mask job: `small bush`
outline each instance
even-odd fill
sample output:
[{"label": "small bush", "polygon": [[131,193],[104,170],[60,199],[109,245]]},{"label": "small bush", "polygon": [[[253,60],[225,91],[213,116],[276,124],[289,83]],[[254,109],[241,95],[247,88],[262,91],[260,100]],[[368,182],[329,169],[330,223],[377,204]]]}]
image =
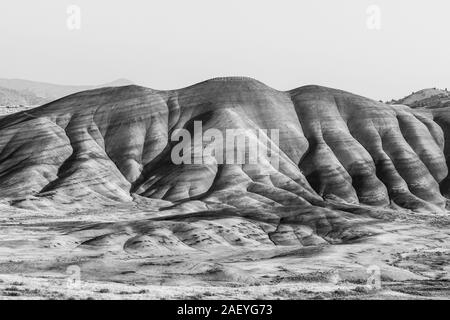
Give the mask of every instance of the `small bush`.
[{"label": "small bush", "polygon": [[100,293],[109,293],[110,291],[110,290],[106,288],[103,288],[98,291]]}]

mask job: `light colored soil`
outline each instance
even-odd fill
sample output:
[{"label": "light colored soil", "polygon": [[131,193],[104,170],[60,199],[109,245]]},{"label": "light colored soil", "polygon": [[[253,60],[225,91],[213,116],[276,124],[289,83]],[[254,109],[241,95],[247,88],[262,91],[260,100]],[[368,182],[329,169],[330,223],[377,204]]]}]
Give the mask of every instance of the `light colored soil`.
[{"label": "light colored soil", "polygon": [[[0,299],[247,299],[446,299],[450,297],[450,219],[448,215],[423,215],[403,214],[390,221],[381,221],[378,225],[381,234],[354,242],[335,245],[257,247],[241,246],[227,246],[205,247],[175,252],[154,252],[124,249],[120,235],[100,240],[94,237],[96,230],[85,227],[83,232],[88,232],[92,242],[79,245],[80,226],[85,226],[86,221],[109,221],[122,219],[128,223],[134,219],[146,217],[146,212],[126,217],[110,210],[69,216],[33,214],[24,211],[3,212],[0,224]],[[376,287],[377,269],[380,273],[380,288]],[[80,273],[79,282],[77,276],[78,269]]]}]

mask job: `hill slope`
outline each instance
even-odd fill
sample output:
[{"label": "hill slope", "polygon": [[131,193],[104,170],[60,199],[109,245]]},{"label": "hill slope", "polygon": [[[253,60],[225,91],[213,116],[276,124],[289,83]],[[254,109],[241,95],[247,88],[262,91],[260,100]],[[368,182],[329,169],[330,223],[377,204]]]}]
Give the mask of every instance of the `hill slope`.
[{"label": "hill slope", "polygon": [[446,88],[445,90],[433,88],[429,88],[414,92],[410,95],[406,97],[396,101],[392,101],[392,104],[400,104],[409,106],[413,108],[425,107],[426,108],[437,108],[450,106],[450,93]]},{"label": "hill slope", "polygon": [[[0,196],[11,204],[37,207],[51,203],[75,203],[82,206],[132,201],[133,196],[161,199],[183,207],[190,200],[205,209],[293,207],[323,208],[329,202],[385,207],[391,205],[418,211],[436,212],[445,209],[445,198],[440,194],[439,185],[448,175],[444,151],[444,137],[442,129],[430,118],[405,107],[394,107],[338,90],[315,86],[306,86],[286,92],[276,91],[255,80],[246,78],[218,78],[179,90],[161,91],[135,86],[99,89],[78,93],[38,108],[5,117],[0,120]],[[219,164],[213,156],[202,164],[190,165],[174,165],[169,156],[174,145],[168,140],[175,129],[184,128],[192,132],[194,120],[202,121],[203,129],[214,128],[223,131],[232,128],[259,129],[279,129],[280,168],[274,168],[267,158],[260,157],[257,164]]]}]

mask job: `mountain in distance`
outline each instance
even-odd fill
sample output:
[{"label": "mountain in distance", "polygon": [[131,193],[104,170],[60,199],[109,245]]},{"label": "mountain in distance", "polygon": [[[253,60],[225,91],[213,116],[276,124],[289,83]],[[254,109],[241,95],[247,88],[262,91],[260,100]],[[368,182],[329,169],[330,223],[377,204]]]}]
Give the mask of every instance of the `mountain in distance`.
[{"label": "mountain in distance", "polygon": [[34,106],[43,104],[47,102],[46,98],[41,98],[30,92],[25,91],[21,91],[0,87],[0,106]]},{"label": "mountain in distance", "polygon": [[0,79],[0,105],[7,106],[34,106],[43,104],[77,92],[103,87],[111,87],[129,85],[134,83],[126,79],[120,79],[107,83],[99,85],[62,85],[19,79]]},{"label": "mountain in distance", "polygon": [[450,107],[450,93],[447,88],[443,89],[433,88],[426,88],[413,93],[401,99],[397,100],[392,100],[389,104],[400,104],[409,106],[412,108],[435,108]]}]

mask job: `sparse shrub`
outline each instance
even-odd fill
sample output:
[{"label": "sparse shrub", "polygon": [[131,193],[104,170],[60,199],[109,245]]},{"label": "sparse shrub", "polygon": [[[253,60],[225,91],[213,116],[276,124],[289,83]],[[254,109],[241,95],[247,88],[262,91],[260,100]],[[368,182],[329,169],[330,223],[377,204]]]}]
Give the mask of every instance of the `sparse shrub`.
[{"label": "sparse shrub", "polygon": [[15,286],[12,286],[8,287],[4,290],[9,291],[20,291],[18,290],[20,289]]},{"label": "sparse shrub", "polygon": [[370,289],[366,286],[358,286],[356,287],[352,290],[358,293],[369,293],[370,291]]},{"label": "sparse shrub", "polygon": [[110,291],[110,290],[106,288],[103,288],[98,291],[100,293],[109,293]]}]

